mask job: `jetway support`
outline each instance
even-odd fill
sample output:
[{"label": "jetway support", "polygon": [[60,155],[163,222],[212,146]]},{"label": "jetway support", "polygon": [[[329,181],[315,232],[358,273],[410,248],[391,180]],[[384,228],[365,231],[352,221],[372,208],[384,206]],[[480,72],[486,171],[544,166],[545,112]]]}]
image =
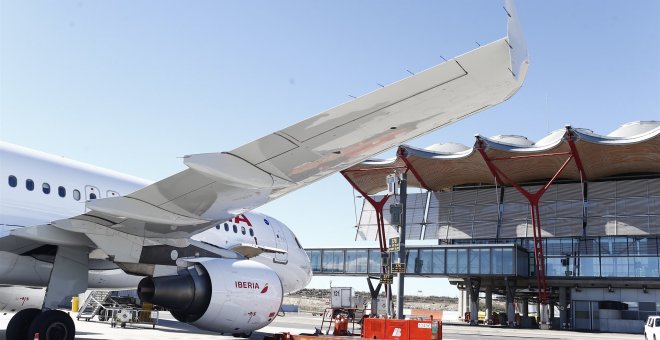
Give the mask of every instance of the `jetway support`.
[{"label": "jetway support", "polygon": [[481,280],[473,278],[468,278],[468,285],[470,300],[470,308],[471,316],[470,325],[478,325],[479,297]]},{"label": "jetway support", "polygon": [[367,280],[370,293],[371,301],[371,315],[373,316],[377,316],[378,314],[378,296],[380,292],[382,285],[383,284],[379,282],[375,289],[371,281],[372,277],[367,277]]},{"label": "jetway support", "polygon": [[485,320],[484,320],[486,324],[492,324],[493,320],[492,315],[493,311],[492,304],[492,285],[491,287],[490,285],[485,287]]},{"label": "jetway support", "polygon": [[569,329],[568,325],[567,302],[567,291],[566,287],[559,287],[559,299],[560,321],[560,328],[563,329]]},{"label": "jetway support", "polygon": [[514,303],[515,289],[515,285],[511,285],[508,278],[505,278],[506,302],[507,325],[510,327],[514,327],[518,325],[515,324],[515,307]]}]

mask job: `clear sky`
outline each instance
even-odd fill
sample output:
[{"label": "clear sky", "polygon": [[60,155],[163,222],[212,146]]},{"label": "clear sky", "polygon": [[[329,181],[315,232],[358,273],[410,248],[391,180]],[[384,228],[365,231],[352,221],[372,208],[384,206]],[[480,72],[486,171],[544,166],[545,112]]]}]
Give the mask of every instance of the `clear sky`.
[{"label": "clear sky", "polygon": [[[506,35],[506,20],[501,1],[127,1],[0,1],[0,139],[153,180],[161,179],[185,168],[178,157],[186,154],[227,151],[351,99],[378,88],[377,83],[387,84],[442,62],[441,56],[451,58]],[[530,54],[531,66],[524,87],[508,102],[408,143],[420,147],[440,142],[474,143],[474,135],[520,134],[535,141],[567,123],[606,135],[624,122],[639,120],[660,120],[660,2],[656,1],[517,1],[517,7]],[[337,174],[266,205],[259,210],[278,218],[292,228],[304,246],[367,246],[371,243],[355,242],[353,189]],[[410,279],[405,290],[413,294],[456,295],[444,279]],[[365,280],[333,278],[333,285],[355,285],[358,290],[367,290]],[[328,278],[315,278],[312,287],[328,287]]]}]

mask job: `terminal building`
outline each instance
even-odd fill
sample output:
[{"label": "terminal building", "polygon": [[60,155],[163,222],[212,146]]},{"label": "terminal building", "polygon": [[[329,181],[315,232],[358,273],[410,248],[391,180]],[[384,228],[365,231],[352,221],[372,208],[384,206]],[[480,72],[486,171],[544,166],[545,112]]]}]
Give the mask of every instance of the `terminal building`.
[{"label": "terminal building", "polygon": [[[423,149],[400,145],[394,159],[367,161],[345,170],[343,174],[350,184],[365,198],[356,238],[379,241],[380,248],[308,249],[314,273],[320,275],[380,275],[388,271],[389,264],[381,261],[387,250],[387,239],[399,236],[398,228],[391,222],[390,207],[400,203],[401,195],[387,195],[387,175],[406,174],[408,187],[405,203],[405,241],[426,239],[425,245],[408,246],[404,260],[407,276],[449,278],[451,283],[457,285],[466,304],[461,303],[460,312],[478,309],[483,300],[487,317],[491,315],[493,294],[499,295],[507,300],[508,323],[515,323],[513,303],[520,304],[523,323],[527,319],[528,304],[550,305],[548,326],[558,329],[615,332],[642,332],[645,318],[660,312],[660,121],[645,121],[626,124],[606,135],[568,126],[534,142],[522,136],[501,135],[489,138],[477,135],[473,147],[453,143],[439,144]],[[400,262],[394,254],[385,261]]]}]

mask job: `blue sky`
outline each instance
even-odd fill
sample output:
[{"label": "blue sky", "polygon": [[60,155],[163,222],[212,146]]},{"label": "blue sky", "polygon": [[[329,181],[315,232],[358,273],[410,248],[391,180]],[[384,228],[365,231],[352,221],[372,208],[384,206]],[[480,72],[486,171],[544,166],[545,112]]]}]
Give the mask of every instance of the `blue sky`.
[{"label": "blue sky", "polygon": [[[417,72],[450,58],[506,35],[505,14],[500,1],[232,1],[1,1],[0,6],[0,139],[157,181],[184,168],[179,156],[192,153],[227,151],[350,99],[407,76],[406,70]],[[419,147],[450,141],[473,145],[474,135],[521,134],[535,141],[567,123],[606,134],[627,121],[660,119],[660,1],[518,1],[517,6],[530,54],[531,66],[524,87],[508,102],[408,143]],[[291,226],[305,246],[363,246],[369,243],[355,242],[353,189],[337,174],[260,208]],[[407,292],[440,295],[456,295],[444,280],[416,279],[408,281]],[[342,280],[333,278],[333,285],[349,284],[366,291],[364,279]],[[328,278],[315,278],[312,286],[328,286]]]}]

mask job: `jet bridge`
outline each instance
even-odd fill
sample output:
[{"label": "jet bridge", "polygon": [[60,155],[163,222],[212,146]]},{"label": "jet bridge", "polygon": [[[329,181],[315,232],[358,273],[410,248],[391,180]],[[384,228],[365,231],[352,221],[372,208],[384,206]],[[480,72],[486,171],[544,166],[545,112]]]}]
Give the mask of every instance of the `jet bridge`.
[{"label": "jet bridge", "polygon": [[416,277],[435,277],[456,278],[470,276],[494,278],[528,278],[530,273],[529,252],[525,249],[516,244],[463,244],[457,245],[411,246],[406,247],[406,257],[399,262],[398,253],[392,253],[387,263],[382,263],[380,248],[308,248],[306,251],[310,259],[314,275],[341,276],[355,276],[380,275],[382,266],[391,267],[393,263],[405,263],[405,275]]}]

